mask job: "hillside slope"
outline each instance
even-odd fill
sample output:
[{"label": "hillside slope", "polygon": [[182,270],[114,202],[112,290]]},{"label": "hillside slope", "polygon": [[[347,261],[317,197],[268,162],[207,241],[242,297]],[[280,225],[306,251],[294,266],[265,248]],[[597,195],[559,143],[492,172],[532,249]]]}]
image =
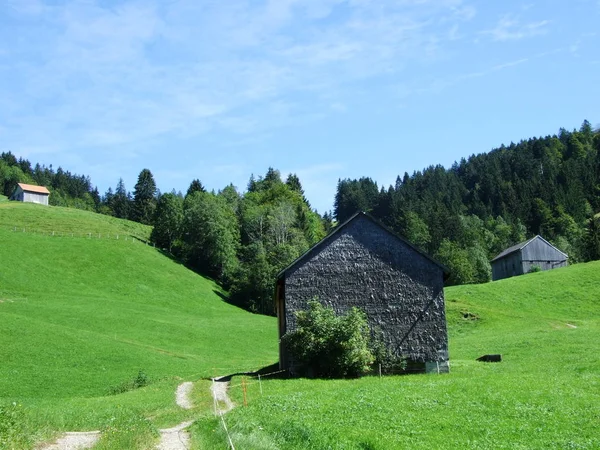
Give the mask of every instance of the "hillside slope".
[{"label": "hillside slope", "polygon": [[[0,362],[0,404],[16,401],[28,408],[32,427],[45,427],[49,430],[58,429],[98,428],[117,404],[129,404],[143,409],[146,416],[155,415],[157,410],[169,408],[173,403],[173,387],[178,377],[192,379],[254,369],[277,361],[276,323],[273,318],[255,315],[229,305],[222,300],[220,288],[212,282],[195,274],[140,241],[148,237],[149,227],[79,210],[6,202],[0,205]],[[113,396],[119,386],[135,378],[140,369],[154,382],[149,388]]]},{"label": "hillside slope", "polygon": [[[454,287],[445,290],[450,340],[451,373],[447,375],[415,375],[383,378],[367,377],[357,380],[291,380],[262,382],[262,396],[257,385],[252,383],[247,394],[250,407],[237,409],[228,414],[228,428],[236,430],[234,446],[246,449],[280,448],[301,449],[480,448],[600,448],[600,435],[597,427],[600,417],[600,261],[485,284]],[[210,418],[196,427],[197,436],[216,447],[227,437],[209,432],[217,426]],[[479,363],[476,358],[490,352],[504,355],[501,363]],[[241,394],[239,386],[231,392],[240,400]]]}]

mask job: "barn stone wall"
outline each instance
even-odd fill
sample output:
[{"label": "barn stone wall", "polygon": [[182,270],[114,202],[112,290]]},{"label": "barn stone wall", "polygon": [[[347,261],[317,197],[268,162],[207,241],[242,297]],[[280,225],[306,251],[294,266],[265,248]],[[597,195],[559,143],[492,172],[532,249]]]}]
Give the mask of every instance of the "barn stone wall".
[{"label": "barn stone wall", "polygon": [[443,289],[443,272],[442,268],[366,217],[359,216],[322,246],[302,260],[285,274],[285,331],[293,331],[296,326],[295,311],[306,309],[309,301],[315,298],[323,304],[330,306],[339,314],[344,313],[353,306],[359,307],[366,312],[371,329],[378,329],[382,332],[384,343],[395,355],[407,357],[412,362],[420,363],[425,370],[448,372],[448,344]]}]

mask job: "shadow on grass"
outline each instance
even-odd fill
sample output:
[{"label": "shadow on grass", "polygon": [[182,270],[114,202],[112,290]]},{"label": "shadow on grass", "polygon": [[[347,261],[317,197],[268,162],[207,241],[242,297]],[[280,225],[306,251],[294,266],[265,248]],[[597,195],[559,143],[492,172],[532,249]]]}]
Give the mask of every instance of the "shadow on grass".
[{"label": "shadow on grass", "polygon": [[255,371],[239,372],[234,373],[217,377],[208,377],[203,379],[218,382],[227,382],[231,380],[234,376],[245,376],[267,378],[265,377],[280,379],[285,379],[289,378],[289,372],[286,370],[279,370],[279,361],[270,365],[261,368]]},{"label": "shadow on grass", "polygon": [[222,300],[226,303],[233,306],[253,314],[261,314],[250,310],[246,308],[237,301],[235,301],[233,297],[228,295],[222,291],[217,289],[213,289],[213,293],[217,295]]},{"label": "shadow on grass", "polygon": [[156,250],[162,255],[168,258],[177,264],[185,266],[184,262],[166,249],[164,249],[156,247]]}]

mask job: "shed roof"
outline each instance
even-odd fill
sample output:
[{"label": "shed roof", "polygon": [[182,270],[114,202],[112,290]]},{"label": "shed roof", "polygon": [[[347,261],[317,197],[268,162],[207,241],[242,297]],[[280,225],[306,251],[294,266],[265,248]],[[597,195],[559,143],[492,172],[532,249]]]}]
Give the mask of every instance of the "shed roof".
[{"label": "shed roof", "polygon": [[42,186],[33,185],[22,183],[18,183],[18,185],[23,191],[44,194],[50,194],[49,190],[46,187]]},{"label": "shed roof", "polygon": [[532,238],[510,247],[506,249],[496,256],[491,262],[493,262],[503,258],[513,253],[521,250],[533,241],[539,239],[565,256],[565,258],[568,258],[568,255],[561,251],[539,235],[537,235]]},{"label": "shed roof", "polygon": [[448,269],[444,265],[437,261],[426,253],[419,249],[402,237],[365,212],[359,211],[344,222],[339,225],[324,238],[299,257],[277,275],[278,280],[282,278],[285,274],[301,262],[309,257],[332,240],[338,234],[352,222],[359,217],[363,217],[369,220],[393,236],[436,265],[441,268],[444,273],[444,278],[446,279],[449,273]]}]

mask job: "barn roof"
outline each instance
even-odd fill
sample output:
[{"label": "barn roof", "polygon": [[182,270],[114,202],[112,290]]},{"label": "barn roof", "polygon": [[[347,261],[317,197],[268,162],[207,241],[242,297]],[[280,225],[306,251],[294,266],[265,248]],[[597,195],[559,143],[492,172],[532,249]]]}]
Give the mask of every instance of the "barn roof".
[{"label": "barn roof", "polygon": [[493,262],[503,258],[511,254],[521,250],[533,241],[539,239],[551,247],[565,256],[565,258],[568,258],[568,255],[561,251],[557,248],[551,244],[542,237],[540,235],[536,235],[536,236],[528,240],[515,245],[508,248],[503,251],[494,258],[491,262]]},{"label": "barn roof", "polygon": [[33,185],[22,183],[18,183],[18,185],[23,191],[44,194],[50,194],[49,190],[46,187],[42,186]]},{"label": "barn roof", "polygon": [[364,212],[357,212],[343,223],[339,225],[324,238],[299,257],[277,275],[278,280],[282,278],[285,274],[297,265],[315,253],[330,242],[337,235],[352,222],[359,217],[363,217],[369,220],[411,248],[416,252],[442,269],[444,273],[445,280],[449,274],[448,269],[442,264],[434,259],[426,253],[416,247],[408,241],[368,214]]}]

